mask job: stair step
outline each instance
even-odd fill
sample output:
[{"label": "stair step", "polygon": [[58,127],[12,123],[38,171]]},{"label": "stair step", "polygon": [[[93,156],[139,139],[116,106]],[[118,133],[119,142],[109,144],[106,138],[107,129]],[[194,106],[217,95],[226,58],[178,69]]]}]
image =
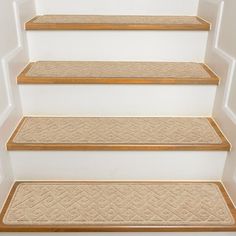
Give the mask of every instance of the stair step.
[{"label": "stair step", "polygon": [[149,232],[165,232],[169,231],[174,232],[215,231],[236,231],[236,211],[224,188],[220,182],[175,182],[141,181],[77,181],[73,182],[45,181],[28,182],[16,182],[13,187],[2,211],[0,219],[0,232],[50,232],[103,232],[107,231],[120,232],[136,231]]},{"label": "stair step", "polygon": [[201,63],[183,62],[142,62],[94,61],[37,61],[39,62],[30,63],[18,77],[18,83],[21,84],[219,84],[219,78],[205,65]]},{"label": "stair step", "polygon": [[163,117],[24,117],[7,144],[8,150],[225,150],[230,150],[230,145],[219,129],[216,124],[211,118]]},{"label": "stair step", "polygon": [[44,15],[40,16],[37,16],[28,22],[27,22],[25,26],[26,30],[210,30],[210,24],[202,19],[196,16],[144,16],[110,15]]}]

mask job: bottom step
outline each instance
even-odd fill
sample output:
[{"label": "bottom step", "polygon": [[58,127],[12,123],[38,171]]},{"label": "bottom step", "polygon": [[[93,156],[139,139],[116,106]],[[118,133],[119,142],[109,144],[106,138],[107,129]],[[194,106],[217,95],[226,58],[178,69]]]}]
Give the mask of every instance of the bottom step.
[{"label": "bottom step", "polygon": [[233,205],[220,182],[185,182],[127,181],[96,181],[64,182],[52,181],[40,182],[18,182],[13,186],[0,217],[0,232],[99,232],[198,232],[207,231],[211,232],[222,231],[236,231],[236,211]]}]

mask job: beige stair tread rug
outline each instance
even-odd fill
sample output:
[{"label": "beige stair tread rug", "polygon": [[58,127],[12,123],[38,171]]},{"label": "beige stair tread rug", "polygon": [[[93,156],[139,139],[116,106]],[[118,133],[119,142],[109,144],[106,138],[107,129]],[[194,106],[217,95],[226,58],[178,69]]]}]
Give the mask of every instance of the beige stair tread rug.
[{"label": "beige stair tread rug", "polygon": [[32,65],[25,75],[27,77],[42,77],[73,78],[140,78],[177,78],[181,80],[181,78],[200,78],[198,79],[207,78],[211,78],[211,75],[206,71],[202,65],[198,63],[184,62],[123,62],[87,61],[41,61],[32,63]]},{"label": "beige stair tread rug", "polygon": [[211,183],[149,182],[47,182],[33,182],[29,183],[20,183],[17,188],[10,203],[3,219],[3,223],[9,225],[50,225],[86,225],[84,226],[102,225],[106,226],[113,225],[117,226],[128,225],[139,226],[144,225],[163,226],[167,225],[180,226],[211,226],[234,225],[234,219],[220,190],[217,184]]},{"label": "beige stair tread rug", "polygon": [[150,25],[154,24],[169,25],[167,24],[174,25],[172,24],[181,25],[185,25],[183,24],[192,25],[198,25],[203,23],[195,16],[140,16],[134,15],[136,16],[126,15],[44,15],[38,17],[32,21],[32,23],[49,24],[61,24],[59,23],[66,24],[93,24],[150,24]]},{"label": "beige stair tread rug", "polygon": [[219,144],[223,142],[207,118],[200,118],[148,117],[26,117],[18,128],[12,141],[13,143],[26,144],[56,144],[118,144],[157,144],[175,144],[179,145],[186,144]]}]

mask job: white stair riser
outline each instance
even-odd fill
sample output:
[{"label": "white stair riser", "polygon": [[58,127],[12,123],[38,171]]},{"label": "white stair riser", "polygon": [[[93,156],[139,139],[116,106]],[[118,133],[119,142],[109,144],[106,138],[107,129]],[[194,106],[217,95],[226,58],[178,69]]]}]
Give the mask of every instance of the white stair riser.
[{"label": "white stair riser", "polygon": [[203,62],[204,58],[208,32],[204,31],[28,31],[27,35],[28,37],[30,58],[32,61],[39,60],[100,60],[149,61],[188,61]]},{"label": "white stair riser", "polygon": [[74,116],[211,116],[214,99],[217,86],[211,85],[124,85],[20,85],[20,90],[24,115],[45,115]]},{"label": "white stair riser", "polygon": [[227,152],[207,151],[149,151],[90,151],[15,151],[10,153],[12,165],[16,180],[74,180],[89,180],[93,179],[98,180],[146,180],[220,180],[222,175]]},{"label": "white stair riser", "polygon": [[41,0],[36,2],[36,8],[38,14],[126,14],[157,15],[196,15],[198,6],[198,0],[141,0],[77,0],[57,0],[57,3],[55,5],[55,0]]}]

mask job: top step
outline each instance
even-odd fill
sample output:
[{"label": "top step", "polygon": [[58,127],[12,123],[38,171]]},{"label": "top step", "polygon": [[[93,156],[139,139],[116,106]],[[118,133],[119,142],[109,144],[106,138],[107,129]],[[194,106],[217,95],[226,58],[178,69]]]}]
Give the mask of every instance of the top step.
[{"label": "top step", "polygon": [[112,15],[47,15],[43,15],[41,16],[37,16],[28,22],[27,22],[25,26],[26,30],[210,30],[210,24],[202,19],[196,16],[144,16]]}]

